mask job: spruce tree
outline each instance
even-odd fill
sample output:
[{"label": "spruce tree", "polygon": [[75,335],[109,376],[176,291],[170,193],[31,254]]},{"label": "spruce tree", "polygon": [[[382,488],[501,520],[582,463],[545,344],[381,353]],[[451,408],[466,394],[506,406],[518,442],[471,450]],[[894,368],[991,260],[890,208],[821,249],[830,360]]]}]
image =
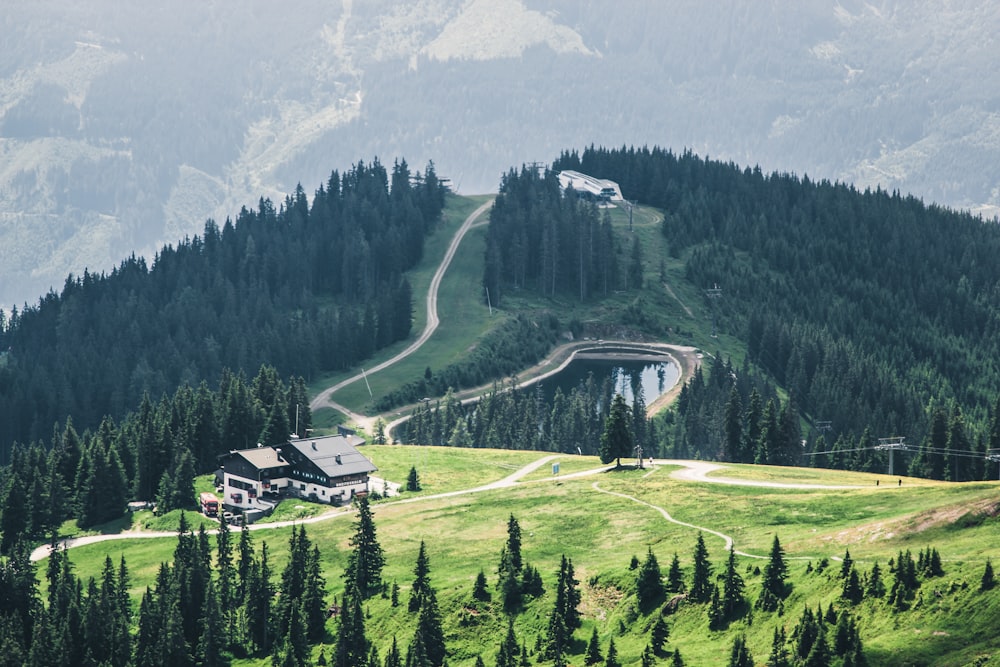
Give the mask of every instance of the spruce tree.
[{"label": "spruce tree", "polygon": [[660,569],[655,555],[648,546],[647,556],[638,571],[636,586],[639,609],[644,614],[661,604],[665,596],[665,590]]},{"label": "spruce tree", "polygon": [[601,654],[598,635],[596,625],[592,631],[591,637],[588,643],[584,659],[585,665],[595,665],[600,663],[603,659],[603,655]]},{"label": "spruce tree", "polygon": [[631,455],[634,448],[633,436],[630,426],[630,411],[624,397],[620,394],[616,394],[613,399],[600,440],[600,461],[606,465],[615,460],[617,468],[621,466],[620,459]]},{"label": "spruce tree", "polygon": [[422,489],[416,467],[412,465],[407,478],[405,489],[408,491],[416,492]]},{"label": "spruce tree", "polygon": [[609,641],[604,667],[621,667],[621,663],[618,659],[618,653],[614,641],[613,636]]},{"label": "spruce tree", "polygon": [[364,621],[364,614],[362,608],[362,597],[355,585],[344,592],[332,665],[336,667],[355,667],[363,665],[368,655],[368,643],[365,632]]},{"label": "spruce tree", "polygon": [[475,580],[472,595],[473,599],[482,602],[489,602],[491,597],[487,587],[487,581],[484,572],[480,570]]},{"label": "spruce tree", "polygon": [[423,600],[430,590],[429,573],[429,562],[426,553],[425,541],[421,541],[416,561],[414,572],[415,578],[411,588],[408,604],[408,611],[412,613],[417,611],[421,608]]},{"label": "spruce tree", "polygon": [[841,598],[848,601],[852,604],[858,604],[863,599],[864,593],[856,568],[852,566],[848,575],[843,584]]},{"label": "spruce tree", "polygon": [[666,642],[669,637],[669,629],[665,621],[662,616],[658,616],[656,621],[653,626],[651,632],[651,645],[654,651],[658,655],[663,655]]},{"label": "spruce tree", "polygon": [[353,583],[364,598],[368,598],[378,593],[382,589],[381,572],[385,562],[384,554],[376,536],[376,529],[367,497],[362,497],[356,501],[358,516],[355,533],[349,542],[353,549],[349,554],[347,567],[344,575],[348,586]]},{"label": "spruce tree", "polygon": [[766,611],[775,611],[786,595],[787,565],[784,558],[784,552],[781,546],[777,535],[775,535],[772,544],[769,560],[763,572],[762,591],[757,606]]},{"label": "spruce tree", "polygon": [[726,620],[732,620],[745,602],[744,593],[745,584],[736,567],[735,547],[731,545],[724,577],[723,594],[723,613]]},{"label": "spruce tree", "polygon": [[787,638],[783,627],[779,626],[775,627],[771,650],[765,667],[792,667],[791,662],[787,648]]},{"label": "spruce tree", "polygon": [[390,649],[385,658],[384,667],[402,667],[402,661],[395,634],[393,636]]},{"label": "spruce tree", "polygon": [[517,667],[517,660],[519,649],[517,640],[513,626],[513,617],[508,619],[507,631],[504,640],[502,641],[496,656],[496,667]]},{"label": "spruce tree", "polygon": [[864,595],[871,598],[882,598],[886,594],[885,584],[882,578],[881,569],[877,561],[875,562],[867,578],[864,589]]},{"label": "spruce tree", "polygon": [[695,602],[708,602],[712,593],[712,568],[704,541],[703,534],[699,532],[697,538],[693,559],[692,581],[689,590],[689,598]]},{"label": "spruce tree", "polygon": [[980,590],[983,591],[991,590],[995,585],[995,578],[991,560],[987,558],[980,584]]},{"label": "spruce tree", "polygon": [[433,667],[442,667],[446,656],[446,649],[441,618],[434,589],[430,587],[422,602],[414,637],[419,637],[429,664]]},{"label": "spruce tree", "polygon": [[740,635],[735,638],[731,649],[728,667],[754,667],[753,658],[746,645],[746,640],[744,636]]},{"label": "spruce tree", "polygon": [[667,590],[674,593],[681,593],[684,589],[683,573],[677,553],[674,552],[668,572],[667,577]]},{"label": "spruce tree", "polygon": [[509,516],[507,530],[508,536],[506,544],[506,549],[510,559],[510,565],[514,572],[515,576],[519,576],[522,570],[523,564],[523,560],[521,550],[522,541],[521,536],[521,530],[517,520],[512,514]]}]

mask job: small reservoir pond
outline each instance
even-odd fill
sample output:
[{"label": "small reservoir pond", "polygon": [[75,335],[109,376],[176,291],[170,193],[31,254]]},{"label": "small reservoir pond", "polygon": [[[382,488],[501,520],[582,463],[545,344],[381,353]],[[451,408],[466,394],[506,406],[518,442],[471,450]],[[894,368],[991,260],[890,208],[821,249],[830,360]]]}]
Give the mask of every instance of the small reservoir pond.
[{"label": "small reservoir pond", "polygon": [[560,372],[540,381],[541,393],[546,402],[551,402],[558,387],[566,396],[575,388],[587,381],[588,375],[593,374],[594,381],[599,387],[610,380],[612,393],[622,393],[631,406],[633,394],[632,383],[640,383],[645,403],[649,405],[658,397],[673,387],[679,376],[679,368],[666,357],[655,357],[651,355],[600,355],[588,353],[577,357]]}]

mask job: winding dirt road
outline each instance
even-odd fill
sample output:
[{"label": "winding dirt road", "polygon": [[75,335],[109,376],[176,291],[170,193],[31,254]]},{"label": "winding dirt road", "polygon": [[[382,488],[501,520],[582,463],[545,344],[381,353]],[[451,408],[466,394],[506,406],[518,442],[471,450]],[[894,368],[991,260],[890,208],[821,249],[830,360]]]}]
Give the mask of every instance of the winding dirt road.
[{"label": "winding dirt road", "polygon": [[392,365],[414,353],[428,340],[440,324],[437,308],[438,293],[442,279],[466,233],[473,227],[475,222],[492,206],[492,198],[470,214],[460,227],[451,241],[443,259],[432,278],[426,299],[426,325],[420,335],[412,344],[395,356],[367,370],[346,379],[322,391],[311,400],[310,409],[314,411],[324,407],[331,407],[343,413],[365,430],[369,430],[374,419],[354,412],[332,400],[331,396],[342,388],[363,379],[367,375],[376,373]]}]

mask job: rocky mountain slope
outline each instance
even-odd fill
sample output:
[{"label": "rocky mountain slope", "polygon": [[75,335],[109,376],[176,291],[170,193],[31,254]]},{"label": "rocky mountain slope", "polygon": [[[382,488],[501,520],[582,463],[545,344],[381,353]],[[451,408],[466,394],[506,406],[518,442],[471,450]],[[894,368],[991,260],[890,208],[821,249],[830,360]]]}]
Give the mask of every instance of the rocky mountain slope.
[{"label": "rocky mountain slope", "polygon": [[105,0],[83,3],[49,0],[8,6],[0,20],[6,38],[0,63],[0,306],[34,301],[50,287],[59,290],[67,272],[106,271],[131,251],[151,256],[159,245],[199,232],[207,216],[221,220],[265,195],[279,201],[299,183],[315,183],[361,159],[404,157],[417,169],[431,160],[464,193],[496,190],[502,171],[527,161],[549,162],[561,149],[589,145],[656,144],[777,170],[915,193],[928,201],[995,214],[1000,204],[1000,88],[994,35],[1000,34],[1000,8],[986,0],[944,4],[930,1],[828,2],[706,3],[689,0],[579,3],[575,0],[300,1],[292,10],[271,2],[123,4]]}]

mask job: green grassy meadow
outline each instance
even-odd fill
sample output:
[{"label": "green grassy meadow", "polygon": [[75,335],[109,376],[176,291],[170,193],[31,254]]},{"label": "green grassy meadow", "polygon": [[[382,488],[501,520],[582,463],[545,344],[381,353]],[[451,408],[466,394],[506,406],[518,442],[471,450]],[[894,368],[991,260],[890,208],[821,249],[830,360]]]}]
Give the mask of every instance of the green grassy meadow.
[{"label": "green grassy meadow", "polygon": [[[874,487],[871,475],[781,468],[766,471],[769,480],[854,485],[848,489],[774,489],[684,481],[670,477],[677,465],[570,477],[569,473],[601,467],[594,457],[561,457],[559,476],[552,476],[550,461],[512,487],[440,498],[438,494],[473,488],[505,478],[516,469],[548,455],[543,452],[370,445],[364,449],[388,480],[403,482],[411,465],[418,469],[424,489],[373,504],[378,537],[388,559],[383,580],[400,585],[401,607],[392,608],[388,599],[377,596],[366,603],[366,631],[384,657],[394,635],[402,648],[408,644],[416,621],[405,610],[417,549],[425,541],[453,667],[473,666],[477,655],[491,665],[506,625],[506,615],[491,605],[472,605],[471,588],[480,569],[494,587],[500,550],[505,541],[508,516],[515,515],[521,527],[524,559],[540,571],[547,593],[527,603],[514,622],[518,637],[531,650],[548,623],[560,557],[571,557],[583,596],[584,627],[575,632],[577,650],[569,664],[582,664],[582,650],[595,626],[604,649],[613,636],[624,665],[638,665],[657,611],[645,617],[637,611],[631,559],[652,549],[664,574],[675,552],[688,575],[698,528],[733,536],[737,551],[765,558],[776,534],[788,558],[790,591],[782,615],[758,611],[720,631],[709,631],[705,605],[684,605],[666,619],[671,629],[667,649],[679,648],[687,665],[724,665],[735,634],[745,634],[757,664],[764,664],[777,623],[791,631],[806,606],[849,608],[840,599],[839,560],[847,548],[863,573],[877,560],[889,584],[888,562],[901,550],[939,549],[946,575],[923,583],[914,610],[892,613],[883,600],[866,600],[854,608],[870,665],[964,665],[989,654],[986,665],[1000,665],[1000,642],[994,620],[1000,610],[1000,591],[977,591],[987,557],[1000,564],[1000,524],[995,516],[1000,505],[1000,483],[955,484],[929,483]],[[105,558],[126,558],[136,599],[154,579],[159,563],[171,560],[175,538],[109,541],[72,549],[68,554],[80,577],[98,576]],[[303,526],[321,550],[329,598],[339,597],[353,523],[352,512],[316,507],[330,518]],[[256,547],[266,541],[276,577],[284,566],[289,529],[258,527],[252,533]],[[758,596],[764,559],[739,556],[738,561],[750,601]],[[716,571],[722,571],[727,554],[721,537],[703,534]],[[728,466],[716,476],[757,478],[759,470],[751,466]],[[825,558],[831,565],[822,572],[805,572]],[[674,518],[697,527],[668,522],[656,507]],[[282,507],[280,518],[295,517]],[[282,504],[310,505],[294,499]]]}]

